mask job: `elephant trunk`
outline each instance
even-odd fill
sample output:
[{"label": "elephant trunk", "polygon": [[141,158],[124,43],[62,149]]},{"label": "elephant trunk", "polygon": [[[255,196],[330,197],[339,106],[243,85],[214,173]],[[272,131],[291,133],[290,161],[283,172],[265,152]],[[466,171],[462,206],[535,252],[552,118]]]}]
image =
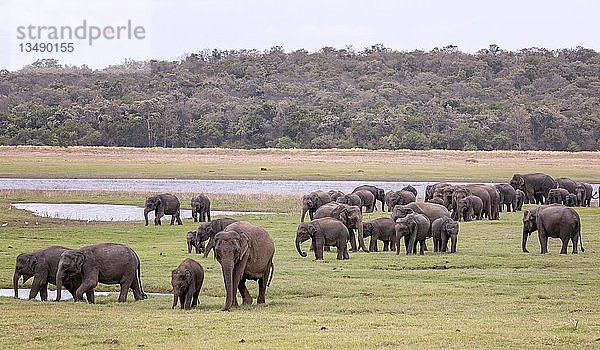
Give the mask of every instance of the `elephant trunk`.
[{"label": "elephant trunk", "polygon": [[145,227],[146,226],[148,226],[148,214],[150,210],[147,208],[144,209]]},{"label": "elephant trunk", "polygon": [[307,255],[307,253],[301,250],[300,244],[302,243],[301,239],[302,238],[298,237],[296,239],[296,248],[298,252],[302,257],[306,257]]},{"label": "elephant trunk", "polygon": [[526,245],[529,234],[525,228],[523,228],[522,246],[522,250],[524,253],[528,253],[530,252],[526,249]]},{"label": "elephant trunk", "polygon": [[233,299],[237,290],[237,286],[233,286],[233,262],[224,262],[220,265],[222,265],[222,270],[225,288],[226,290],[226,299],[225,304],[222,311],[229,311],[233,304]]},{"label": "elephant trunk", "polygon": [[176,309],[175,308],[178,302],[178,299],[180,292],[178,288],[174,288],[173,293],[173,300],[172,309]]},{"label": "elephant trunk", "polygon": [[359,243],[359,248],[363,250],[365,252],[369,252],[369,251],[366,247],[364,241],[364,233],[362,220],[360,220],[357,224],[357,232]]},{"label": "elephant trunk", "polygon": [[456,234],[452,234],[451,237],[451,253],[456,253],[457,243],[457,236]]},{"label": "elephant trunk", "polygon": [[306,213],[307,213],[308,209],[308,205],[304,204],[302,210],[301,222],[304,222]]},{"label": "elephant trunk", "polygon": [[63,270],[61,265],[59,263],[59,266],[56,277],[56,293],[57,293],[55,301],[60,301],[61,299],[62,290],[62,286],[64,275],[64,270]]},{"label": "elephant trunk", "polygon": [[14,297],[16,299],[18,299],[18,281],[20,277],[20,273],[15,269],[15,270],[13,278]]}]

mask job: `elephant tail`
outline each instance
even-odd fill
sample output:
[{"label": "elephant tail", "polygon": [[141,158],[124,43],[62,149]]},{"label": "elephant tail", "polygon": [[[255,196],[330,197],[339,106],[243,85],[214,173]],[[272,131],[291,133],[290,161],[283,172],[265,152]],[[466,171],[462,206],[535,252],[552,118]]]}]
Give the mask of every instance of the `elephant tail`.
[{"label": "elephant tail", "polygon": [[267,284],[267,286],[271,287],[270,286],[274,272],[274,265],[271,259],[271,264],[270,262],[271,268],[270,274]]},{"label": "elephant tail", "polygon": [[584,252],[583,239],[581,232],[581,226],[579,221],[578,223],[579,238],[580,244],[580,248],[581,252]]},{"label": "elephant tail", "polygon": [[147,294],[143,291],[143,288],[141,278],[141,262],[136,252],[134,250],[134,253],[136,257],[138,262],[137,267],[137,276],[138,282],[142,296],[142,299],[146,299],[148,298]]}]

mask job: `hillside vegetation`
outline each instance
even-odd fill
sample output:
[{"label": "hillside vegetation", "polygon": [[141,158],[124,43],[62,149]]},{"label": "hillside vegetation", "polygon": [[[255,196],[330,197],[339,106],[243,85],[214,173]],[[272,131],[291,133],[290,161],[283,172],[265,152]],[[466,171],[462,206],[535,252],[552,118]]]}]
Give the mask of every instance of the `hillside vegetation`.
[{"label": "hillside vegetation", "polygon": [[0,70],[0,145],[86,145],[152,147],[307,148],[430,149],[485,150],[600,150],[600,53],[584,48],[553,50],[530,48],[511,53],[493,45],[474,54],[461,53],[453,45],[430,51],[399,52],[377,45],[363,50],[325,48],[313,53],[302,50],[286,52],[279,46],[263,52],[250,50],[230,51],[209,50],[188,55],[177,61],[128,62],[101,70],[91,70],[86,67],[64,67],[54,60],[41,60],[16,72]]}]

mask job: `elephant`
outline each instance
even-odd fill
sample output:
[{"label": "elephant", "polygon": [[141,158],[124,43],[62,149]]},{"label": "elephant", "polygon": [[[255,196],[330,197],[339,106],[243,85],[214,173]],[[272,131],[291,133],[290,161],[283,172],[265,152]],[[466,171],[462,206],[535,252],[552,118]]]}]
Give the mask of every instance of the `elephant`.
[{"label": "elephant", "polygon": [[478,220],[482,220],[482,214],[483,204],[482,200],[478,197],[474,195],[470,195],[466,197],[459,200],[458,204],[457,213],[458,220],[455,221],[460,221],[461,217],[465,221],[471,221],[474,216]]},{"label": "elephant", "polygon": [[593,189],[591,185],[587,183],[584,183],[580,182],[579,184],[578,182],[574,192],[576,194],[577,198],[577,205],[585,207],[585,206],[590,207],[591,203]]},{"label": "elephant", "polygon": [[[140,273],[140,259],[133,249],[124,245],[115,243],[101,243],[83,247],[77,250],[67,250],[62,253],[58,265],[56,277],[57,296],[55,301],[60,301],[62,284],[64,280],[69,280],[77,276],[81,276],[81,285],[75,290],[74,301],[82,301],[83,294],[93,290],[98,283],[111,284],[120,284],[121,288],[118,302],[126,302],[128,290],[132,289],[135,300],[147,299],[147,295],[143,292]],[[93,299],[88,298],[88,303],[94,303]]]},{"label": "elephant", "polygon": [[148,223],[148,212],[155,211],[155,217],[154,221],[155,225],[161,225],[161,218],[165,215],[171,215],[171,225],[173,225],[176,219],[178,225],[183,225],[180,216],[180,203],[177,197],[168,193],[150,196],[146,199],[144,212],[145,224],[147,227]]},{"label": "elephant", "polygon": [[204,257],[207,257],[214,246],[214,238],[215,234],[225,229],[229,225],[238,221],[235,219],[225,217],[227,218],[219,218],[209,222],[199,225],[195,232],[197,236],[197,241],[202,242],[209,241],[204,249]]},{"label": "elephant", "polygon": [[412,202],[416,202],[416,197],[412,192],[405,190],[401,190],[399,191],[390,191],[386,193],[384,201],[388,208],[388,212],[392,212],[391,211],[395,205],[404,205]]},{"label": "elephant", "polygon": [[518,189],[514,191],[516,192],[516,204],[515,211],[521,211],[526,197],[525,193],[522,190]]},{"label": "elephant", "polygon": [[308,253],[301,251],[301,243],[311,238],[311,245],[313,248],[316,260],[323,260],[323,254],[324,246],[337,246],[337,260],[345,260],[349,259],[347,248],[347,243],[349,239],[349,232],[346,226],[339,220],[329,217],[325,217],[312,220],[309,222],[300,223],[297,229],[296,240],[295,242],[297,251],[302,257],[306,257]]},{"label": "elephant", "polygon": [[[362,185],[357,187],[351,192],[354,193],[360,190],[367,190],[372,193],[375,198],[376,202],[377,200],[381,202],[381,210],[384,211],[385,190],[371,185]],[[374,205],[374,209],[378,209],[376,205]]]},{"label": "elephant", "polygon": [[238,306],[236,287],[242,296],[243,304],[252,304],[252,299],[246,287],[246,280],[257,280],[259,289],[257,300],[258,305],[265,303],[265,292],[272,279],[274,269],[273,258],[275,250],[273,239],[265,229],[246,221],[238,221],[229,225],[222,231],[217,233],[214,238],[214,249],[216,259],[221,265],[226,294],[226,300],[222,310],[227,311]]},{"label": "elephant", "polygon": [[501,184],[495,184],[494,186],[499,193],[500,199],[499,212],[502,212],[503,208],[503,205],[506,205],[506,212],[512,212],[516,211],[517,202],[517,198],[516,191],[512,186],[508,184],[503,183]]},{"label": "elephant", "polygon": [[522,190],[526,195],[526,199],[528,203],[538,203],[543,204],[548,195],[549,190],[557,187],[557,183],[551,176],[541,173],[530,173],[528,174],[514,174],[509,183],[513,188]]},{"label": "elephant", "polygon": [[378,251],[377,245],[377,241],[379,240],[383,241],[383,251],[394,250],[395,248],[395,222],[389,218],[377,218],[375,220],[363,223],[363,233],[365,237],[370,236],[370,242],[369,251],[374,252]]},{"label": "elephant", "polygon": [[181,309],[189,310],[197,305],[199,296],[204,279],[204,269],[198,262],[187,257],[176,269],[172,270],[171,280],[171,284],[173,288],[173,300],[172,309],[176,308],[179,299]]},{"label": "elephant", "polygon": [[341,196],[336,199],[336,202],[350,205],[355,206],[359,206],[357,207],[362,208],[362,201],[360,197],[356,194],[355,193],[351,193],[351,194]]},{"label": "elephant", "polygon": [[434,252],[447,252],[447,245],[449,238],[451,241],[451,253],[456,253],[457,241],[457,236],[459,232],[459,223],[451,218],[446,217],[442,217],[435,220],[431,223],[431,233],[433,238],[434,244]]},{"label": "elephant", "polygon": [[189,231],[186,237],[188,253],[191,253],[192,250],[192,246],[195,250],[196,254],[199,254],[204,251],[204,241],[199,240],[198,237],[197,231]]},{"label": "elephant", "polygon": [[411,213],[402,218],[398,218],[395,222],[396,243],[396,255],[399,255],[400,251],[400,241],[403,236],[404,238],[407,255],[416,254],[416,243],[420,242],[420,255],[424,254],[426,238],[431,237],[430,227],[431,223],[429,219],[424,214]]},{"label": "elephant", "polygon": [[202,222],[211,221],[211,204],[210,200],[207,196],[203,194],[198,194],[200,195],[195,196],[191,199],[190,206],[191,204],[192,215],[194,222],[198,222],[198,221]]},{"label": "elephant", "polygon": [[434,194],[436,190],[440,190],[444,188],[444,187],[451,186],[451,185],[447,183],[440,182],[438,183],[432,184],[426,186],[425,195],[425,200],[426,202],[433,198],[434,198]]},{"label": "elephant", "polygon": [[[29,278],[33,277],[33,282],[31,286],[28,300],[35,299],[39,291],[41,301],[47,301],[48,293],[47,287],[49,283],[56,285],[56,275],[61,254],[71,249],[59,246],[52,246],[29,253],[22,253],[17,256],[16,261],[15,270],[13,278],[14,298],[18,298],[18,280],[22,275],[24,284]],[[76,275],[74,279],[65,280],[63,284],[68,291],[74,296],[76,290],[81,283],[80,278]],[[93,290],[91,294],[93,298]],[[90,298],[89,294],[86,295]]]},{"label": "elephant", "polygon": [[438,204],[443,206],[444,204],[444,202],[442,198],[440,197],[435,197],[433,198],[428,200],[427,203],[433,203]]},{"label": "elephant", "polygon": [[583,240],[581,234],[581,227],[580,218],[577,212],[572,208],[557,204],[552,204],[548,205],[542,205],[532,209],[523,211],[523,229],[522,250],[526,253],[530,252],[526,248],[526,243],[529,235],[533,232],[537,230],[541,248],[541,253],[544,254],[548,252],[547,246],[549,237],[561,239],[562,243],[560,254],[567,254],[568,244],[570,239],[573,244],[572,253],[577,255],[578,249],[577,245],[580,238],[581,250],[584,253]]},{"label": "elephant", "polygon": [[[375,197],[370,191],[366,190],[362,189],[364,190],[359,190],[352,193],[359,197],[361,201],[361,207],[359,208],[365,207],[365,212],[369,213],[373,212],[376,204]],[[383,210],[383,205],[382,207],[382,212]]]},{"label": "elephant", "polygon": [[575,193],[575,189],[577,185],[577,182],[569,178],[565,177],[560,177],[562,178],[556,178],[555,180],[557,184],[558,188],[562,188],[567,190],[570,193]]},{"label": "elephant", "polygon": [[405,205],[396,205],[393,210],[390,218],[394,221],[399,218],[405,217],[407,215],[413,213],[423,214],[431,221],[441,217],[450,217],[450,214],[446,207],[438,204],[426,202],[415,202]]},{"label": "elephant", "polygon": [[[448,202],[451,204],[449,208],[452,213],[451,217],[458,222],[460,215],[464,213],[458,208],[459,202],[462,199],[470,195],[471,195],[471,190],[464,186],[451,186],[444,188],[444,200],[446,205]],[[450,193],[449,200],[448,197],[449,192]]]},{"label": "elephant", "polygon": [[571,193],[570,193],[566,196],[565,201],[565,205],[571,207],[573,207],[577,205],[577,197],[575,194]]},{"label": "elephant", "polygon": [[566,198],[569,194],[568,190],[564,188],[555,188],[549,190],[547,200],[548,204],[566,204]]},{"label": "elephant", "polygon": [[342,191],[336,190],[331,190],[327,192],[329,195],[331,199],[331,201],[336,201],[338,197],[344,196],[344,193]]},{"label": "elephant", "polygon": [[[477,196],[481,198],[489,220],[499,220],[500,202],[500,196],[498,191],[492,186],[481,184],[469,184],[465,186],[470,189],[472,194]],[[485,199],[488,198],[481,189],[485,190],[487,192],[490,199],[488,207]]]},{"label": "elephant", "polygon": [[[365,252],[369,252],[364,243],[363,228],[362,222],[363,218],[360,208],[356,206],[351,206],[344,204],[332,202],[320,207],[315,213],[314,218],[318,218],[331,217],[340,220],[348,229],[350,236],[350,242],[353,252],[357,251],[356,235],[358,238],[358,248],[363,250]],[[358,231],[355,236],[355,232],[354,229]]]},{"label": "elephant", "polygon": [[323,205],[332,201],[328,193],[320,190],[311,192],[307,195],[304,195],[302,199],[303,207],[302,211],[301,222],[305,222],[304,221],[306,213],[308,211],[310,220],[314,220],[314,214],[317,209]]},{"label": "elephant", "polygon": [[416,188],[411,185],[406,185],[400,190],[403,191],[408,191],[412,193],[416,197],[418,194]]}]

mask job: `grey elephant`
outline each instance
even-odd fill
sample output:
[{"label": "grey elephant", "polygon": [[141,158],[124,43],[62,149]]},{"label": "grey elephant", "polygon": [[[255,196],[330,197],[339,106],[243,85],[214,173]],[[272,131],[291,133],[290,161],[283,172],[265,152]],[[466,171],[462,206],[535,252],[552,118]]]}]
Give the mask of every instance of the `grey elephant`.
[{"label": "grey elephant", "polygon": [[344,196],[344,194],[342,191],[336,190],[331,190],[327,192],[329,195],[331,199],[331,201],[336,201],[340,196]]},{"label": "grey elephant", "polygon": [[522,190],[518,189],[516,191],[515,189],[516,195],[516,201],[515,206],[516,204],[515,211],[521,211],[526,197],[525,193]]},{"label": "grey elephant", "polygon": [[411,185],[406,185],[400,190],[403,191],[408,191],[414,194],[415,198],[418,194],[416,188]]},{"label": "grey elephant", "polygon": [[577,197],[577,205],[585,207],[585,206],[590,207],[591,203],[593,189],[591,185],[587,183],[584,183],[580,182],[579,184],[578,182],[574,192]]},{"label": "grey elephant", "polygon": [[[381,210],[384,211],[385,190],[372,185],[362,185],[357,187],[351,192],[354,193],[360,190],[367,190],[372,193],[375,198],[376,201],[380,201],[381,203]],[[374,209],[378,209],[376,205],[374,205]]]},{"label": "grey elephant", "polygon": [[349,232],[346,226],[339,220],[329,217],[315,219],[309,222],[300,223],[297,229],[295,244],[298,252],[302,257],[306,257],[307,253],[302,251],[301,247],[301,243],[311,238],[311,247],[313,248],[316,260],[323,260],[323,252],[325,246],[333,246],[337,247],[337,260],[346,260],[350,258],[347,249],[347,243],[349,239]]},{"label": "grey elephant", "polygon": [[547,198],[549,190],[557,187],[557,183],[551,176],[541,173],[531,173],[527,174],[514,174],[509,183],[513,188],[522,190],[526,195],[526,203],[530,203],[535,204],[535,203],[544,204],[544,200]]},{"label": "grey elephant", "polygon": [[[33,282],[30,289],[28,300],[34,299],[39,292],[41,301],[46,301],[48,298],[48,283],[56,284],[56,275],[61,254],[71,249],[59,246],[52,246],[29,253],[22,253],[17,256],[13,278],[14,298],[18,298],[18,282],[20,277],[23,276],[23,283],[33,276]],[[81,283],[79,276],[75,276],[73,279],[64,281],[63,286],[73,295],[75,295],[75,291]]]},{"label": "grey elephant", "polygon": [[471,221],[475,216],[476,220],[483,220],[482,214],[483,210],[483,203],[480,198],[474,195],[470,195],[460,200],[459,199],[457,211],[458,215],[458,222],[461,219],[465,221]]},{"label": "grey elephant", "polygon": [[[465,186],[471,190],[471,194],[475,195],[481,198],[489,220],[499,220],[500,204],[500,195],[498,191],[492,186],[481,184],[469,184]],[[479,191],[485,190],[490,198],[489,207],[486,207],[486,202],[484,198],[488,198]]]},{"label": "grey elephant", "polygon": [[450,214],[446,207],[438,204],[426,202],[415,202],[405,205],[397,205],[392,209],[391,219],[396,222],[396,219],[404,217],[412,213],[416,213],[425,215],[431,222],[438,218],[443,217],[450,217]]},{"label": "grey elephant", "polygon": [[239,221],[232,218],[225,217],[227,218],[219,218],[209,222],[201,224],[198,227],[195,231],[197,241],[202,242],[209,241],[204,249],[204,257],[207,257],[214,246],[214,238],[215,234],[219,232],[224,230],[227,226],[233,223]]},{"label": "grey elephant", "polygon": [[384,201],[388,208],[388,212],[392,212],[391,211],[395,205],[404,205],[412,202],[416,202],[416,197],[411,191],[403,190],[398,191],[388,191],[385,196],[385,200]]},{"label": "grey elephant", "polygon": [[575,194],[571,193],[570,193],[566,196],[565,201],[565,205],[571,207],[573,207],[577,205],[577,197]]},{"label": "grey elephant", "polygon": [[197,231],[189,231],[187,234],[186,238],[188,253],[191,253],[193,247],[195,250],[196,254],[201,254],[204,250],[204,241],[201,241],[198,236]]},{"label": "grey elephant", "polygon": [[431,223],[429,219],[424,214],[411,213],[402,218],[398,218],[395,222],[396,243],[396,254],[400,254],[400,242],[402,237],[404,237],[405,246],[407,255],[416,254],[416,245],[418,241],[420,244],[420,255],[424,254],[426,238],[431,237],[430,227]]},{"label": "grey elephant", "polygon": [[371,221],[363,223],[363,233],[364,237],[370,237],[369,251],[374,252],[378,252],[377,242],[379,240],[383,241],[383,251],[394,250],[395,248],[395,222],[389,218],[378,218]]},{"label": "grey elephant", "polygon": [[214,238],[214,249],[216,259],[221,265],[226,293],[226,300],[222,310],[227,311],[238,306],[237,295],[238,288],[243,300],[243,304],[252,304],[252,298],[246,286],[246,280],[257,280],[259,289],[257,300],[258,304],[265,303],[265,297],[266,289],[272,279],[274,269],[273,259],[275,248],[273,240],[265,229],[246,221],[239,221],[229,225],[222,231],[217,233]]},{"label": "grey elephant", "polygon": [[[56,301],[60,301],[63,281],[81,276],[81,284],[75,292],[74,301],[82,301],[83,294],[93,290],[98,283],[111,284],[120,284],[119,302],[126,302],[128,290],[132,289],[135,300],[141,300],[147,298],[146,294],[143,292],[140,273],[140,260],[134,250],[124,245],[115,243],[102,243],[86,246],[76,250],[68,250],[62,253],[58,265],[56,277],[57,296]],[[94,303],[93,299],[88,298],[88,303]]]},{"label": "grey elephant", "polygon": [[451,218],[443,217],[435,220],[431,223],[431,233],[433,238],[434,246],[434,252],[447,252],[447,247],[448,241],[451,240],[451,253],[456,253],[457,243],[457,236],[459,232],[459,223]]},{"label": "grey elephant", "polygon": [[351,194],[344,195],[337,197],[336,201],[334,202],[338,203],[349,204],[347,205],[358,206],[360,209],[362,206],[362,201],[360,197],[356,194],[355,193],[351,193]]},{"label": "grey elephant", "polygon": [[575,193],[575,189],[577,185],[577,182],[569,178],[565,177],[560,177],[562,178],[556,178],[555,180],[557,184],[558,188],[562,188],[567,190],[570,193]]},{"label": "grey elephant", "polygon": [[458,222],[460,214],[464,214],[458,208],[459,201],[468,196],[471,195],[471,190],[465,186],[450,186],[444,188],[443,193],[444,203],[447,207],[452,212],[451,217]]},{"label": "grey elephant", "polygon": [[365,189],[364,189],[353,192],[353,193],[359,197],[361,201],[361,211],[363,206],[364,208],[365,206],[365,210],[368,214],[369,213],[373,212],[375,207],[376,202],[375,201],[375,196],[369,191]]},{"label": "grey elephant", "polygon": [[323,205],[332,201],[328,193],[320,190],[311,192],[307,195],[304,195],[302,199],[303,206],[302,211],[301,222],[304,222],[306,213],[308,212],[310,220],[314,220],[314,214],[317,209]]},{"label": "grey elephant", "polygon": [[[348,229],[350,236],[350,242],[353,253],[361,249],[366,252],[369,252],[364,243],[363,226],[362,224],[363,218],[360,208],[355,206],[351,206],[344,204],[332,202],[333,203],[328,203],[318,209],[315,213],[314,218],[318,218],[331,217],[340,220]],[[356,241],[358,235],[358,248]]]},{"label": "grey elephant", "polygon": [[444,204],[444,202],[442,198],[440,197],[435,197],[430,199],[426,202],[431,203],[433,203],[438,204],[443,206]]},{"label": "grey elephant", "polygon": [[177,197],[168,193],[150,196],[146,199],[144,211],[145,225],[148,226],[148,212],[155,211],[155,217],[154,221],[155,225],[161,225],[161,218],[165,215],[171,215],[171,225],[173,225],[176,219],[178,225],[183,225],[180,216],[180,203]]},{"label": "grey elephant", "polygon": [[172,309],[176,308],[179,299],[181,309],[189,310],[197,305],[204,279],[204,269],[198,262],[187,257],[177,268],[172,271],[171,278],[171,284],[173,288],[173,300]]},{"label": "grey elephant", "polygon": [[547,203],[550,204],[566,204],[566,198],[569,194],[569,191],[564,188],[553,188],[555,189],[550,189],[548,193]]},{"label": "grey elephant", "polygon": [[441,182],[437,182],[439,183],[431,184],[426,186],[425,195],[425,200],[426,202],[433,198],[434,198],[434,194],[437,190],[441,191],[444,187],[451,186],[449,183]]},{"label": "grey elephant", "polygon": [[195,223],[199,221],[202,222],[211,221],[211,204],[210,200],[206,195],[202,194],[198,194],[192,198],[190,203],[192,212],[192,216]]},{"label": "grey elephant", "polygon": [[523,211],[523,231],[522,248],[523,252],[528,253],[526,246],[527,240],[530,234],[537,230],[541,248],[541,253],[544,254],[548,252],[548,237],[560,238],[562,242],[561,254],[567,254],[568,244],[570,239],[573,244],[572,253],[577,255],[578,249],[578,241],[581,245],[581,251],[584,252],[583,241],[581,235],[581,227],[580,218],[577,212],[572,208],[557,204],[550,205],[542,205],[532,209]]},{"label": "grey elephant", "polygon": [[500,198],[500,203],[499,210],[501,213],[505,204],[507,212],[516,211],[517,199],[516,190],[509,184],[503,183],[501,184],[495,184],[494,187],[498,191]]}]

